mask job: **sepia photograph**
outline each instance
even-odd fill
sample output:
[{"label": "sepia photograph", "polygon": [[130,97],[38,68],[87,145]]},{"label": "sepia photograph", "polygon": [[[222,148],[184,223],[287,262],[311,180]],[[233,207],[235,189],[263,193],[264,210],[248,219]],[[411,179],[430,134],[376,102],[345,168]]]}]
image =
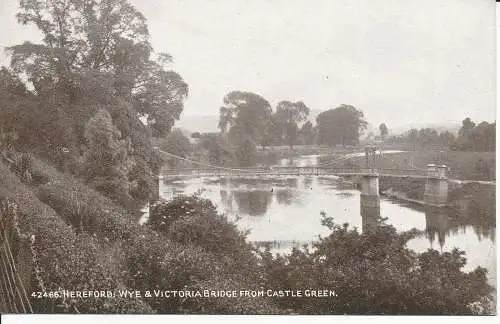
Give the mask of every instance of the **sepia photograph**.
[{"label": "sepia photograph", "polygon": [[431,315],[497,317],[496,185],[496,3],[490,0],[65,0],[0,0],[0,314],[81,314],[234,315],[342,315],[362,315]]}]

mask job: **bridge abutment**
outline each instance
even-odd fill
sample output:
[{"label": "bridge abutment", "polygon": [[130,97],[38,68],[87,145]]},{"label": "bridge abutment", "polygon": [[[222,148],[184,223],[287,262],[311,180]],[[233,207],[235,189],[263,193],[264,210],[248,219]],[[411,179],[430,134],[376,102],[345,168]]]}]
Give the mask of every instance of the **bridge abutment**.
[{"label": "bridge abutment", "polygon": [[444,165],[440,165],[428,164],[427,167],[427,178],[425,186],[424,199],[425,204],[431,206],[442,207],[447,204],[448,196],[448,181],[446,172],[448,167]]}]

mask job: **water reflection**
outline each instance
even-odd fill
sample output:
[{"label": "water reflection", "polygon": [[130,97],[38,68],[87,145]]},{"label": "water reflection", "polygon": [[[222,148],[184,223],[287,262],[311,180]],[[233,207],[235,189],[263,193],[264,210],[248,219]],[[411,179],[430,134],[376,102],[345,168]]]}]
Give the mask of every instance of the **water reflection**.
[{"label": "water reflection", "polygon": [[236,202],[238,207],[239,214],[247,215],[252,216],[261,216],[266,214],[268,208],[272,201],[272,192],[267,190],[263,190],[241,191],[236,190],[231,192],[231,194]]},{"label": "water reflection", "polygon": [[361,232],[365,233],[374,229],[381,224],[380,209],[380,207],[372,206],[366,206],[361,204],[360,208],[360,212],[362,221]]},{"label": "water reflection", "polygon": [[442,209],[430,208],[426,208],[425,212],[426,224],[425,234],[431,245],[437,240],[437,241],[442,249],[448,237],[451,237],[466,233],[468,227],[470,227],[480,242],[485,239],[495,243],[495,219],[482,219],[476,216],[480,214],[467,212],[463,213],[452,212]]},{"label": "water reflection", "polygon": [[283,205],[290,205],[293,203],[300,204],[301,202],[300,195],[297,191],[293,190],[285,189],[276,189],[275,191],[278,204]]}]

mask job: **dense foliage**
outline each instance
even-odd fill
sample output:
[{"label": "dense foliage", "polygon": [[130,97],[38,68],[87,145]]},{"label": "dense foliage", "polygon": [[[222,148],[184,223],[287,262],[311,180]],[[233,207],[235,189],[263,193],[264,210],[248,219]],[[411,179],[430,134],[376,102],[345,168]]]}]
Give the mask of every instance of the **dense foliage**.
[{"label": "dense foliage", "polygon": [[[127,0],[79,0],[53,1],[33,0],[20,2],[17,18],[21,24],[34,26],[41,32],[42,38],[38,44],[27,42],[9,47],[10,69],[3,67],[0,73],[0,133],[20,149],[32,151],[49,159],[61,169],[77,174],[83,169],[90,171],[87,163],[96,150],[93,142],[96,127],[112,130],[115,143],[126,143],[119,154],[127,157],[127,168],[118,176],[130,184],[130,195],[137,199],[146,199],[150,194],[152,178],[155,168],[151,144],[151,135],[168,135],[175,120],[179,119],[189,87],[178,74],[168,69],[167,64],[172,60],[168,54],[153,52],[145,17]],[[89,182],[101,176],[86,172]],[[97,186],[104,191],[109,190],[108,185]],[[116,172],[111,178],[117,178]],[[91,132],[92,124],[96,125]]]},{"label": "dense foliage", "polygon": [[364,119],[364,115],[363,112],[350,105],[341,105],[339,107],[322,112],[316,119],[317,123],[320,144],[326,144],[330,146],[337,145],[357,145],[359,142],[359,138],[362,131],[366,129],[367,123]]},{"label": "dense foliage", "polygon": [[[193,149],[192,145],[188,137],[178,128],[174,128],[166,137],[157,139],[159,149],[182,158],[185,158],[192,153]],[[176,167],[182,164],[182,161],[176,158],[170,157],[165,157],[164,160],[166,164],[170,167]]]},{"label": "dense foliage", "polygon": [[483,310],[494,311],[486,300],[493,289],[486,283],[486,269],[480,268],[466,274],[461,270],[465,264],[464,252],[456,250],[442,253],[432,250],[422,253],[416,253],[406,247],[406,242],[417,234],[414,233],[397,234],[393,227],[384,225],[362,234],[355,229],[350,229],[347,224],[343,226],[330,224],[332,233],[315,244],[313,250],[294,250],[290,255],[274,257],[268,252],[263,254],[263,263],[267,270],[267,285],[274,288],[285,287],[292,289],[325,289],[334,290],[338,296],[331,298],[286,298],[279,301],[281,307],[290,308],[298,313],[309,314],[474,314],[472,303],[480,304]]},{"label": "dense foliage", "polygon": [[277,129],[274,130],[279,134],[278,141],[292,147],[293,145],[298,143],[299,135],[299,126],[306,121],[309,114],[310,109],[301,101],[294,103],[287,101],[282,101],[277,104],[275,113],[274,113],[276,122],[273,126]]},{"label": "dense foliage", "polygon": [[496,122],[490,123],[484,121],[476,125],[469,117],[462,121],[462,125],[458,131],[458,134],[454,134],[449,131],[445,131],[439,132],[433,128],[411,129],[407,132],[401,135],[390,137],[388,141],[394,143],[411,145],[414,149],[423,148],[435,148],[448,149],[460,151],[471,151],[478,152],[495,151],[496,135]]}]

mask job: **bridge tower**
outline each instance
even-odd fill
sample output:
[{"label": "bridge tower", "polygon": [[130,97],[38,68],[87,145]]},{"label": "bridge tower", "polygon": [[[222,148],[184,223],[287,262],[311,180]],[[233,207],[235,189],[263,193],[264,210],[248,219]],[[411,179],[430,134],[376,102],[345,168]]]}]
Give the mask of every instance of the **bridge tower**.
[{"label": "bridge tower", "polygon": [[379,182],[379,177],[378,173],[372,172],[374,173],[366,173],[362,174],[361,179],[361,205],[371,207],[380,207]]},{"label": "bridge tower", "polygon": [[446,205],[448,197],[448,188],[447,169],[447,165],[442,165],[428,164],[427,167],[427,180],[425,186],[424,201],[427,205],[439,207],[443,207]]},{"label": "bridge tower", "polygon": [[365,167],[373,171],[376,167],[377,147],[373,146],[366,146],[365,149]]}]

